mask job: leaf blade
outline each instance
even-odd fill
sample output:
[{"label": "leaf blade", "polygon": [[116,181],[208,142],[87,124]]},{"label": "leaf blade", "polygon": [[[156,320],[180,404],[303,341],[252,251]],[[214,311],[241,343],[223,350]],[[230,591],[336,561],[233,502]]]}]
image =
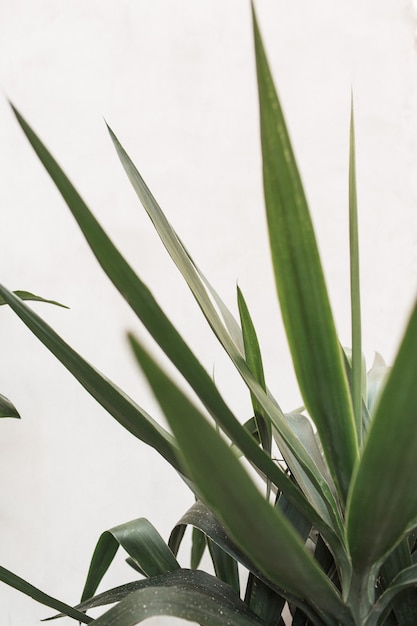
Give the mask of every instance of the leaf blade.
[{"label": "leaf blade", "polygon": [[354,566],[359,571],[364,571],[390,551],[400,539],[413,519],[417,517],[417,496],[412,482],[408,479],[415,472],[417,453],[417,384],[414,365],[417,348],[417,304],[412,313],[394,363],[382,392],[364,447],[360,463],[353,481],[347,509],[347,535]]},{"label": "leaf blade", "polygon": [[346,498],[352,473],[358,454],[352,407],[341,352],[337,338],[308,207],[283,115],[268,64],[254,12],[253,12],[255,47],[257,67],[265,202],[272,257],[280,305],[299,385],[307,408],[318,429],[327,460],[342,500]]}]

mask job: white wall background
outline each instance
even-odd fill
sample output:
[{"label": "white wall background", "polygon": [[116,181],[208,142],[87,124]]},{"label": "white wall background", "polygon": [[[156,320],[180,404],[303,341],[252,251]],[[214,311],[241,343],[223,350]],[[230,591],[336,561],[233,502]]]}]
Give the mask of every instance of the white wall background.
[{"label": "white wall background", "polygon": [[[264,352],[269,386],[288,411],[300,403],[276,305],[263,211],[255,76],[249,2],[238,0],[193,1],[147,0],[0,0],[0,230],[0,281],[12,289],[25,289],[68,303],[70,311],[33,305],[70,343],[153,414],[160,415],[128,351],[124,334],[129,328],[145,339],[145,332],[98,267],[68,211],[19,130],[5,99],[10,97],[52,150],[97,216],[211,372],[242,420],[250,415],[248,395],[227,364],[123,175],[103,123],[103,116],[112,125],[194,256],[230,306],[235,308],[235,284],[238,279],[250,305]],[[391,361],[417,290],[417,88],[416,15],[411,0],[315,0],[257,0],[259,18],[309,198],[340,336],[349,345],[349,309],[347,256],[347,185],[348,129],[351,85],[355,93],[362,270],[364,347],[369,360],[376,349]],[[13,399],[23,418],[0,423],[0,563],[49,593],[71,603],[78,600],[94,544],[103,530],[141,515],[150,518],[164,537],[193,500],[185,488],[158,455],[138,442],[100,409],[6,307],[0,309],[0,392]],[[49,611],[0,584],[1,623],[8,626],[37,623]],[[102,588],[135,578],[120,557]],[[154,619],[156,625],[174,620]]]}]

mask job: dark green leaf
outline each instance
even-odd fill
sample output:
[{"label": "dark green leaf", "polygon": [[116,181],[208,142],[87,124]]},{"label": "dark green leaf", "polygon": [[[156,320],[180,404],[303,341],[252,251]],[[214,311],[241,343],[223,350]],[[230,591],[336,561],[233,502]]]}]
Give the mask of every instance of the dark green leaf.
[{"label": "dark green leaf", "polygon": [[[248,365],[253,374],[265,392],[267,391],[265,381],[262,359],[258,340],[252,319],[244,297],[238,286],[238,304],[243,335],[245,353],[245,357]],[[258,432],[264,449],[271,455],[272,437],[272,430],[270,421],[266,415],[264,409],[252,392],[251,394],[252,404],[254,411]]]},{"label": "dark green leaf", "polygon": [[415,363],[417,351],[417,304],[412,314],[397,356],[377,406],[364,447],[362,457],[353,482],[347,510],[347,534],[354,566],[358,573],[365,571],[390,551],[399,541],[409,525],[417,516],[417,493],[414,483],[410,478],[415,474],[417,454],[417,382]]},{"label": "dark green leaf", "polygon": [[248,556],[253,563],[276,585],[285,589],[297,596],[304,598],[319,609],[342,621],[346,620],[348,613],[337,592],[308,553],[299,537],[284,516],[266,502],[222,437],[208,423],[198,410],[168,378],[139,344],[132,340],[135,354],[173,430],[184,458],[184,463],[204,501],[224,524],[234,541]]},{"label": "dark green leaf", "polygon": [[206,538],[204,534],[197,528],[192,528],[192,543],[190,565],[191,563],[191,569],[197,569],[201,562],[206,546]]},{"label": "dark green leaf", "polygon": [[181,568],[174,556],[157,531],[148,520],[141,518],[115,527],[103,533],[98,542],[93,555],[81,600],[83,601],[93,596],[98,586],[111,563],[117,551],[119,546],[123,547],[133,560],[148,577],[154,576]]},{"label": "dark green leaf", "polygon": [[0,418],[21,418],[17,410],[10,400],[1,394],[0,395]]},{"label": "dark green leaf", "polygon": [[[240,432],[240,425],[224,402],[210,377],[193,354],[177,331],[160,308],[149,290],[136,275],[113,244],[55,160],[18,111],[12,107],[17,119],[26,136],[66,202],[93,252],[104,271],[138,316],[151,334],[192,387],[211,414],[250,460],[273,481],[271,463],[269,471],[265,471],[268,462],[249,438]],[[196,269],[138,172],[123,149],[114,138],[127,167],[148,203],[147,209],[153,211],[152,218],[158,226],[160,237],[164,233],[164,243],[172,247],[172,253],[186,269],[192,279],[189,284],[194,286],[194,295],[200,294],[198,301],[211,326],[251,390],[275,424],[280,434],[321,494],[336,528],[338,521],[338,507],[322,476],[288,427],[281,411],[275,402],[266,394],[249,369],[238,347],[225,328],[212,304]]]},{"label": "dark green leaf", "polygon": [[63,614],[73,618],[80,622],[87,624],[92,622],[92,618],[88,617],[78,610],[48,595],[5,568],[0,567],[0,580],[8,585],[29,596],[38,602],[44,605],[59,611]]},{"label": "dark green leaf", "polygon": [[21,300],[0,284],[0,293],[14,311],[38,338],[63,364],[83,386],[116,420],[135,436],[154,448],[177,469],[179,469],[176,456],[174,439],[155,421],[116,386],[89,364],[58,336],[53,329],[49,326]]},{"label": "dark green leaf", "polygon": [[202,571],[194,570],[180,570],[144,581],[143,587],[131,593],[114,607],[92,623],[98,626],[133,626],[152,616],[167,615],[180,618],[199,623],[203,626],[218,626],[222,623],[229,623],[235,626],[252,626],[266,624],[252,613],[235,592],[227,585]]},{"label": "dark green leaf", "polygon": [[282,314],[297,376],[306,407],[317,427],[330,470],[338,488],[342,501],[346,498],[353,469],[358,456],[355,428],[351,400],[326,288],[310,215],[281,108],[267,61],[258,27],[254,15],[254,30],[258,80],[265,201],[272,257]]}]

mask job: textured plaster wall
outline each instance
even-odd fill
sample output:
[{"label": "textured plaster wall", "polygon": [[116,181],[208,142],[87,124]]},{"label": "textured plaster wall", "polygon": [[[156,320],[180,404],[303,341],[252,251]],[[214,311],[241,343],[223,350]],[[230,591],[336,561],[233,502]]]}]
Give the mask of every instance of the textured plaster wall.
[{"label": "textured plaster wall", "polygon": [[[5,100],[11,98],[55,154],[93,210],[192,346],[242,420],[250,416],[249,397],[206,327],[193,300],[175,271],[121,170],[106,131],[103,117],[112,125],[195,258],[230,306],[234,308],[237,280],[249,302],[263,348],[269,386],[288,411],[300,403],[275,299],[263,211],[255,77],[249,4],[240,0],[153,0],[66,0],[0,0],[0,281],[12,289],[25,289],[62,301],[72,308],[67,311],[39,304],[33,306],[71,344],[151,412],[163,420],[126,346],[125,331],[131,328],[152,347],[143,329],[100,271],[66,207],[26,143]],[[391,361],[417,290],[417,89],[416,12],[411,0],[317,0],[257,1],[260,22],[310,202],[341,340],[349,346],[349,313],[347,251],[347,170],[350,91],[353,86],[356,112],[363,304],[364,348],[370,362],[376,349]],[[165,537],[193,499],[159,456],[136,441],[91,400],[87,394],[6,308],[0,309],[0,392],[14,400],[23,420],[0,423],[0,563],[51,594],[72,603],[78,599],[95,542],[103,530],[141,515],[150,518]],[[37,623],[48,611],[0,584],[1,623],[10,626]],[[120,557],[105,582],[110,587],[134,577]],[[154,624],[173,622],[160,617]]]}]

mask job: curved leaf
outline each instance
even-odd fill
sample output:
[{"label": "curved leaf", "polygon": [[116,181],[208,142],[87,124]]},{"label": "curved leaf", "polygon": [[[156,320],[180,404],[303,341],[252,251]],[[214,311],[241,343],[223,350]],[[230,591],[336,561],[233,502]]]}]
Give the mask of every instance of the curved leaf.
[{"label": "curved leaf", "polygon": [[262,620],[252,613],[231,588],[214,577],[197,570],[179,570],[179,571],[147,580],[141,589],[131,593],[114,607],[92,623],[97,626],[133,626],[152,616],[167,615],[180,618],[199,623],[203,626],[217,626],[221,623],[229,623],[235,626],[253,626],[265,624]]},{"label": "curved leaf", "polygon": [[119,546],[123,547],[131,558],[139,567],[146,577],[154,576],[181,568],[171,551],[162,538],[150,522],[143,517],[123,524],[104,532],[100,537],[94,552],[82,596],[82,601],[93,596],[98,586],[111,563],[117,551]]}]

